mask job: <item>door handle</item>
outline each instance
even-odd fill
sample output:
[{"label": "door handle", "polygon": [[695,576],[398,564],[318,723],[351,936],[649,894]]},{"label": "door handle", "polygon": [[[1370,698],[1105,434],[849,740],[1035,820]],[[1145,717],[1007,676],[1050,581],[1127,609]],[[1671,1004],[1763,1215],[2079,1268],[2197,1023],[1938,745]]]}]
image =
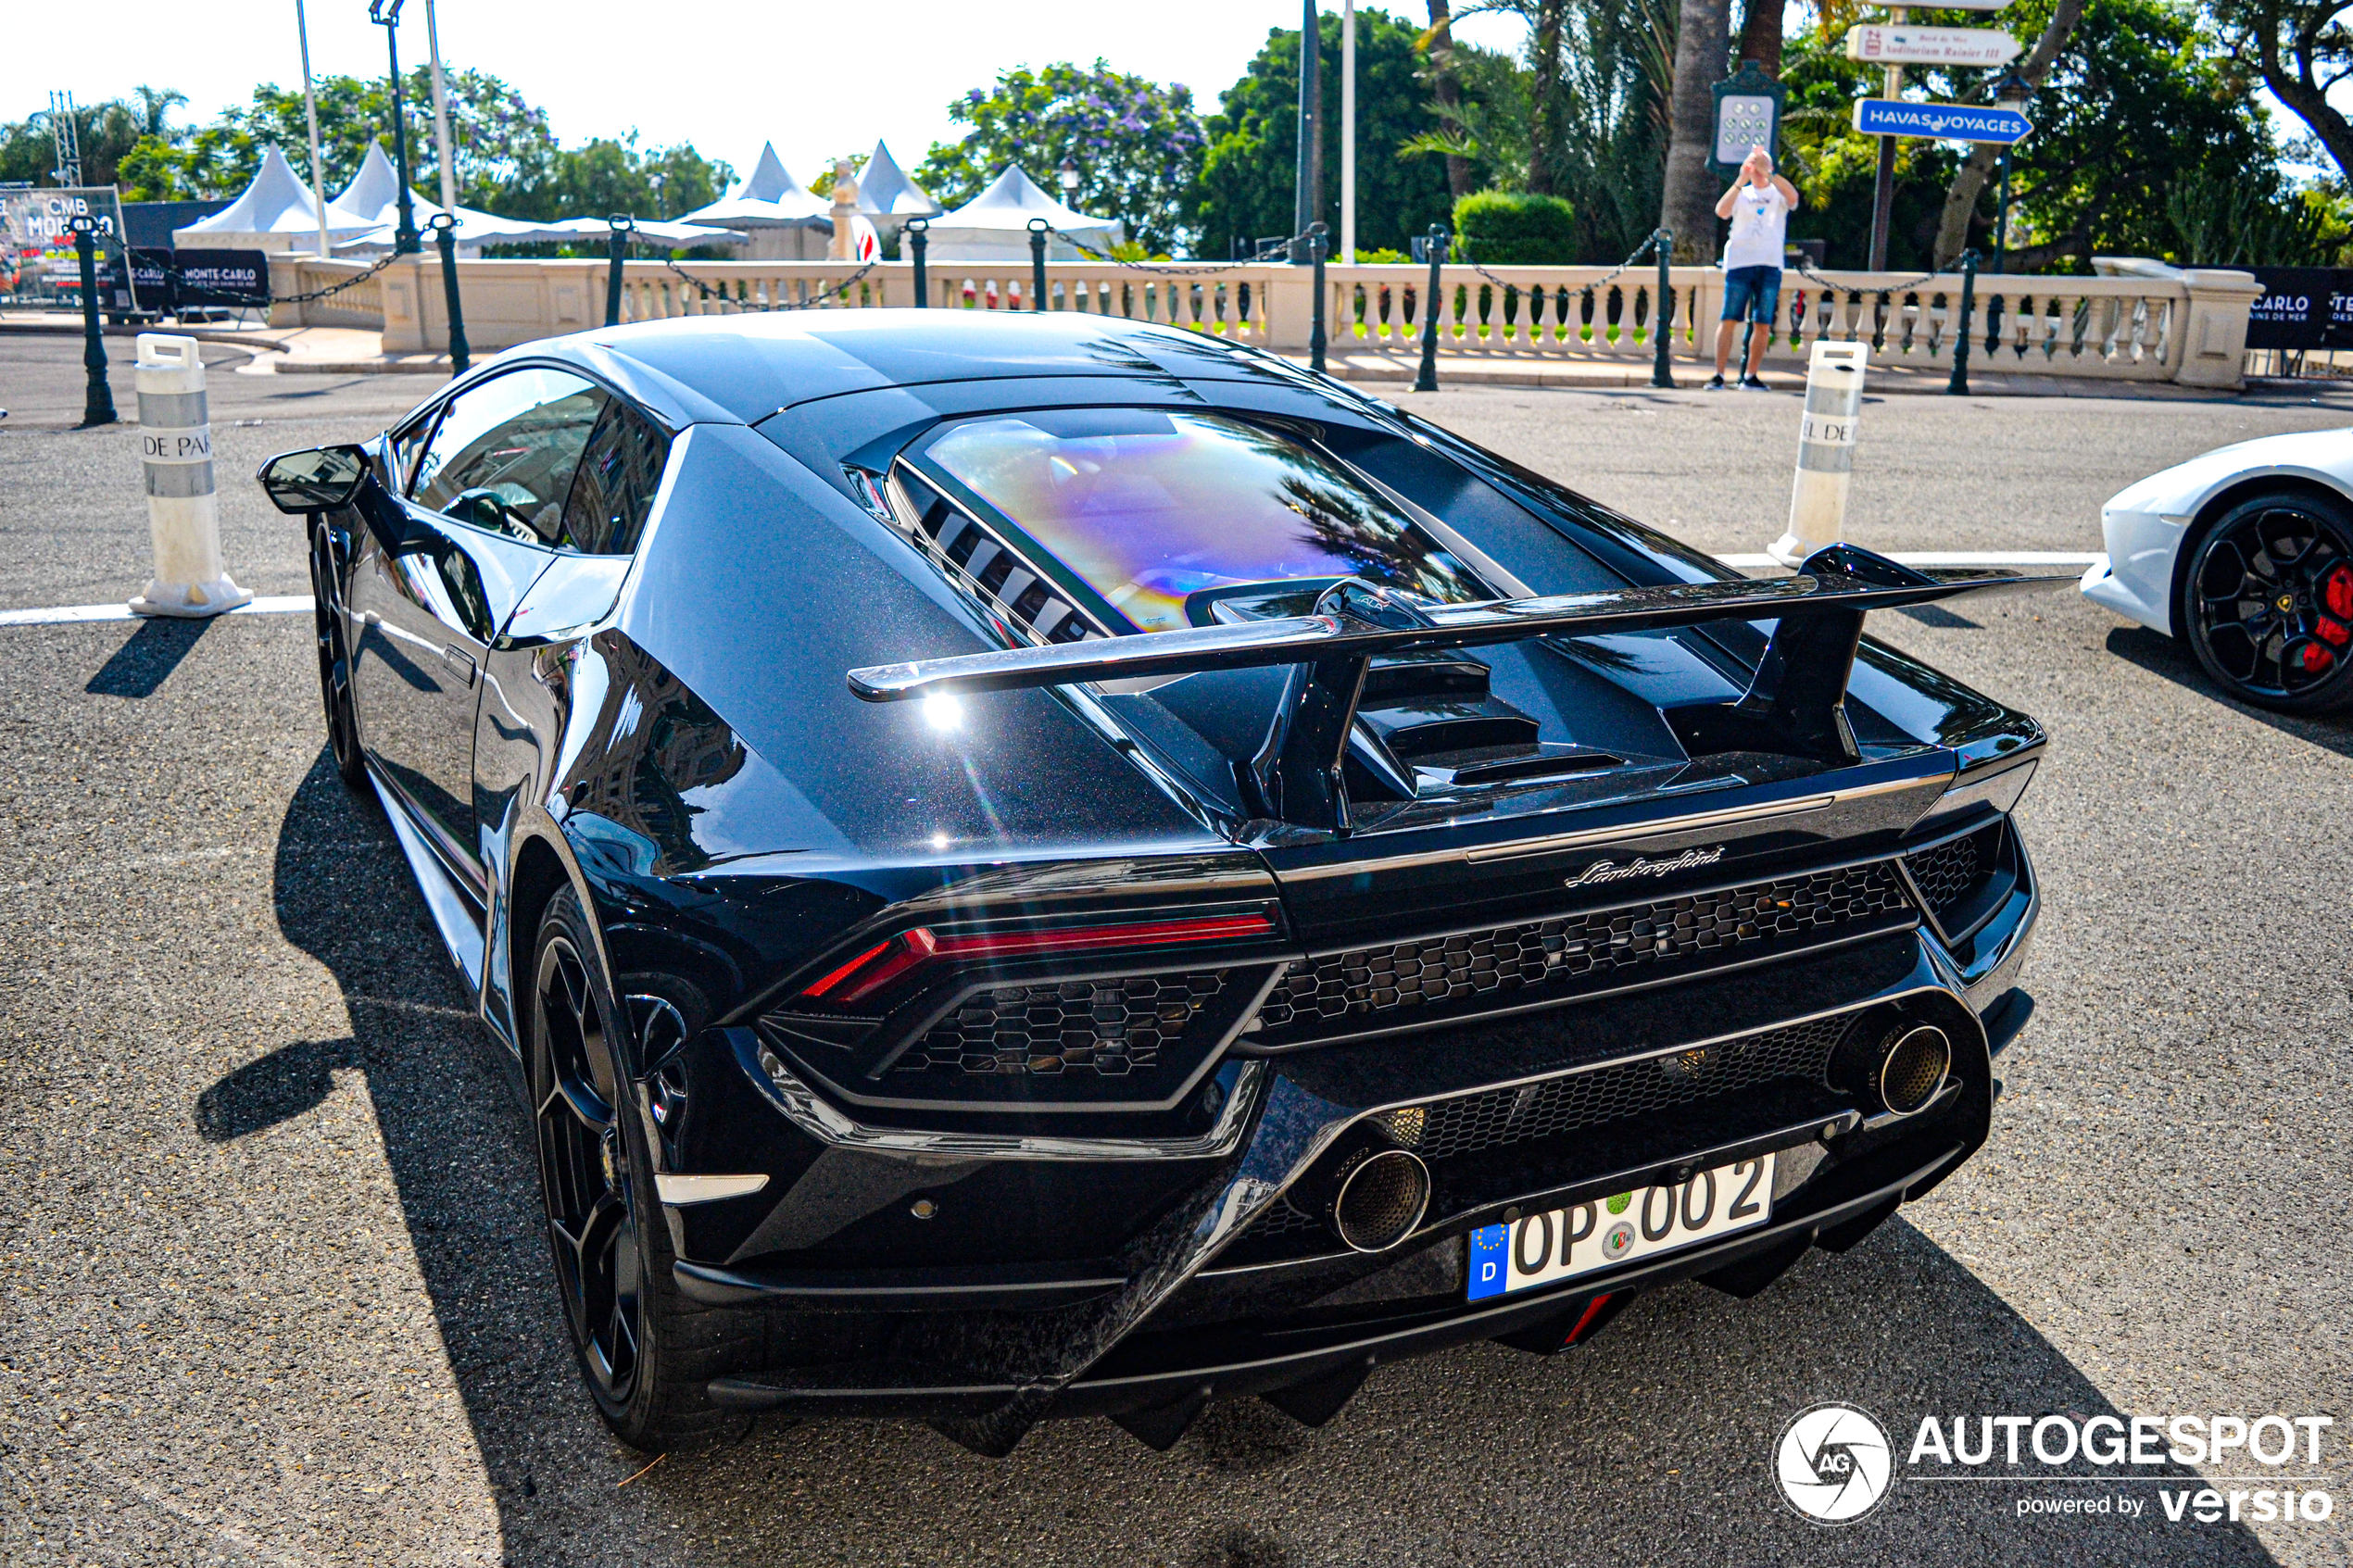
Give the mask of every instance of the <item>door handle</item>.
[{"label": "door handle", "polygon": [[454,646],[444,646],[440,657],[444,664],[461,678],[463,684],[470,687],[474,684],[477,667],[474,659]]}]

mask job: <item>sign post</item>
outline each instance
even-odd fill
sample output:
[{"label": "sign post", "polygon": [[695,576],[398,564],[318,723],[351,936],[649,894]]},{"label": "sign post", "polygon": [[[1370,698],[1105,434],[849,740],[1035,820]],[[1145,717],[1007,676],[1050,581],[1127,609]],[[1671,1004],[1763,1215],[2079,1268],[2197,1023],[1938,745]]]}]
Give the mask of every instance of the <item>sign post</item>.
[{"label": "sign post", "polygon": [[[1906,6],[1890,5],[1886,24],[1866,24],[1850,29],[1844,43],[1849,58],[1883,63],[1882,98],[1858,100],[1854,110],[1856,131],[1880,136],[1873,201],[1869,270],[1884,270],[1892,216],[1896,136],[2011,144],[2031,132],[2031,123],[2012,107],[1979,111],[1969,106],[1909,104],[1901,99],[1903,65],[1998,68],[2015,57],[2021,47],[2016,39],[1994,30],[1911,27]],[[1959,0],[1950,8],[1987,11],[2002,10],[2010,0]]]},{"label": "sign post", "polygon": [[[1895,148],[1893,139],[1882,137],[1877,151],[1871,225],[1869,245],[1868,270],[1877,272],[1885,269],[1893,205]],[[1886,99],[1893,100],[1899,97],[1902,84],[1902,65],[1890,63],[1883,69],[1882,90]],[[1908,11],[1902,6],[1890,7],[1891,22],[1901,27],[1908,20]]]}]

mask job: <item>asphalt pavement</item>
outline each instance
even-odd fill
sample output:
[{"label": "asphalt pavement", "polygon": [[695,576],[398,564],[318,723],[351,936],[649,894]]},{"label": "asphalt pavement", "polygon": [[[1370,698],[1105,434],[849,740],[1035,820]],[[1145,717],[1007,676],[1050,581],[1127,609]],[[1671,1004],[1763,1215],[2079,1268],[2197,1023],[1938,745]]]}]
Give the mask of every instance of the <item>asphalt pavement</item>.
[{"label": "asphalt pavement", "polygon": [[[324,759],[307,617],[0,627],[0,1560],[14,1563],[1103,1563],[1269,1568],[1368,1563],[2345,1563],[2346,1512],[2322,1524],[2016,1514],[2027,1484],[1899,1485],[1871,1519],[1839,1531],[1806,1524],[1775,1493],[1768,1456],[1785,1422],[1817,1400],[1861,1404],[1906,1442],[1925,1414],[2326,1413],[2353,1425],[2347,1189],[2353,1166],[2346,888],[2353,885],[2353,724],[2288,722],[2221,700],[2175,646],[2067,592],[1874,620],[1872,631],[2044,720],[2053,741],[2021,813],[2047,899],[2025,980],[2036,1011],[1999,1066],[2007,1086],[1985,1152],[1849,1254],[1814,1254],[1753,1301],[1683,1285],[1641,1299],[1595,1343],[1549,1360],[1480,1345],[1381,1370],[1331,1425],[1311,1432],[1256,1401],[1215,1407],[1165,1456],[1103,1422],[1051,1423],[996,1462],[911,1424],[750,1424],[730,1447],[648,1461],[606,1436],[577,1382],[550,1283],[522,1122],[380,820],[346,794]],[[2095,550],[2097,503],[2134,476],[2228,440],[2353,423],[2353,405],[2301,395],[2196,401],[1888,398],[1864,408],[1852,515],[1856,538],[1890,548]],[[1781,530],[1799,411],[1787,395],[1474,391],[1398,399],[1643,519],[1722,552],[1759,550]],[[120,600],[144,585],[147,546],[134,444],[124,428],[76,433],[82,370],[71,341],[0,337],[0,609]],[[244,478],[268,452],[370,433],[432,390],[413,378],[272,378],[209,350],[229,569],[261,594],[303,591],[302,540]]]}]

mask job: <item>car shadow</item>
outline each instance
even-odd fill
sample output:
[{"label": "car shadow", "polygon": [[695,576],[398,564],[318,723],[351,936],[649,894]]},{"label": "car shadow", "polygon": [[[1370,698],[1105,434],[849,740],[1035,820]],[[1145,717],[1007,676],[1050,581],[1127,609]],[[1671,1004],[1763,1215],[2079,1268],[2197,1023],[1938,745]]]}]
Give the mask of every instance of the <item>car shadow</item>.
[{"label": "car shadow", "polygon": [[[206,1088],[192,1111],[204,1138],[227,1143],[315,1110],[339,1071],[361,1074],[379,1126],[406,1227],[498,1518],[505,1561],[766,1562],[857,1557],[920,1562],[1115,1561],[1244,1568],[1407,1561],[2261,1563],[2272,1561],[2243,1525],[2167,1523],[2150,1485],[1898,1484],[1870,1520],[1834,1533],[1802,1520],[1780,1497],[1768,1461],[1788,1420],[1818,1401],[1847,1400],[1882,1420],[1900,1465],[1924,1414],[2120,1414],[2088,1377],[1963,1263],[1900,1217],[1843,1257],[1812,1254],[1761,1297],[1741,1302],[1687,1284],[1639,1299],[1598,1341],[1548,1360],[1481,1344],[1382,1369],[1330,1425],[1312,1431],[1254,1399],[1214,1405],[1170,1453],[1151,1452],[1103,1420],[1047,1423],[1005,1461],[982,1460],[914,1423],[749,1421],[730,1443],[648,1461],[605,1433],[577,1376],[551,1281],[526,1125],[506,1054],[472,1019],[383,821],[344,788],[323,752],[289,803],[276,847],[273,903],[283,935],[330,971],[350,1010],[350,1038],[291,1043]],[[2149,1495],[2144,1515],[2015,1516],[2020,1495]]]},{"label": "car shadow", "polygon": [[2144,670],[2198,693],[2240,714],[2344,757],[2353,758],[2353,727],[2344,717],[2301,718],[2277,713],[2240,701],[2219,687],[2197,663],[2195,656],[2176,639],[2144,626],[2119,626],[2108,632],[2106,650]]}]

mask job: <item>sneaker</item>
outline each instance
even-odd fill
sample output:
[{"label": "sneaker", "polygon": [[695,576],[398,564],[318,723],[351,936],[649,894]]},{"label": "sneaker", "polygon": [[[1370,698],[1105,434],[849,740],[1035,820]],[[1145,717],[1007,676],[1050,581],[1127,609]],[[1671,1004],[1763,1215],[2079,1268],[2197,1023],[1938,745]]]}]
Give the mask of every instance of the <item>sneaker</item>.
[{"label": "sneaker", "polygon": [[1711,377],[1705,384],[1704,390],[1716,391],[1725,390],[1727,385],[1724,376],[1719,373]]},{"label": "sneaker", "polygon": [[1744,376],[1739,383],[1741,390],[1767,391],[1771,390],[1760,377],[1752,374]]}]

